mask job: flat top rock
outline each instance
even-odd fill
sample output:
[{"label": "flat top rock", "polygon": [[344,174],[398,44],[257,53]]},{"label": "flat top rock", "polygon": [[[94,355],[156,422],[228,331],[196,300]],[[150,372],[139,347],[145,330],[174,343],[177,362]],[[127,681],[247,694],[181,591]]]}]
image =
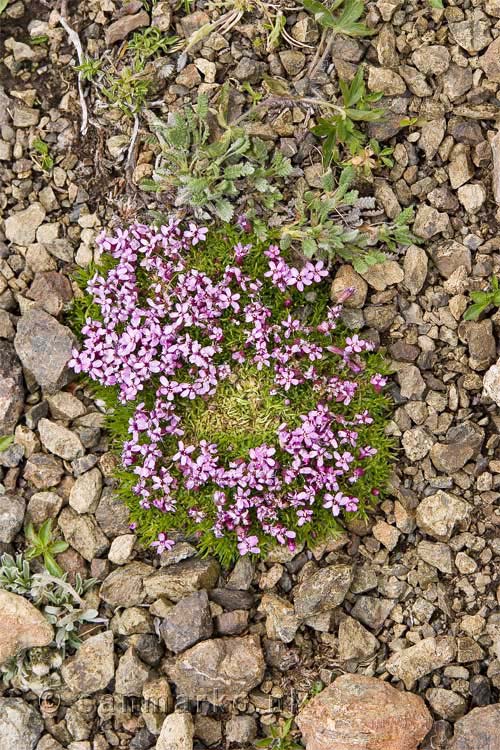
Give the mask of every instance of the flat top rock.
[{"label": "flat top rock", "polygon": [[37,609],[26,599],[13,593],[0,589],[0,610],[1,614],[0,631],[0,665],[23,649],[46,646],[51,643],[54,635],[53,629],[41,612]]},{"label": "flat top rock", "polygon": [[315,614],[333,609],[343,601],[349,589],[353,574],[352,566],[345,564],[332,565],[322,568],[308,577],[295,588],[294,593],[295,613],[302,618],[306,618]]},{"label": "flat top rock", "polygon": [[72,355],[72,350],[76,340],[70,329],[62,325],[54,318],[43,310],[32,308],[19,319],[14,345],[23,366],[40,386],[48,392],[53,393],[69,382],[71,375],[67,365]]},{"label": "flat top rock", "polygon": [[64,681],[71,690],[79,694],[90,694],[105,689],[114,676],[115,672],[114,661],[114,640],[112,632],[108,631],[90,637],[84,641],[74,656],[66,660],[61,669],[61,673]]}]

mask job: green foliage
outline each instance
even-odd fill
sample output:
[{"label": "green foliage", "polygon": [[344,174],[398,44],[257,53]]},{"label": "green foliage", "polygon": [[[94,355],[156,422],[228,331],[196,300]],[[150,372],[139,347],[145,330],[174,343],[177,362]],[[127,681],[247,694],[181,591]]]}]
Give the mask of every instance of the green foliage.
[{"label": "green foliage", "polygon": [[271,750],[303,750],[303,745],[296,743],[290,733],[293,722],[293,717],[286,721],[281,725],[271,725],[269,729],[269,736],[263,739],[255,741],[255,747],[260,748],[268,748]]},{"label": "green foliage", "polygon": [[[53,643],[51,647],[64,656],[68,648],[75,649],[79,646],[78,629],[82,623],[99,623],[104,622],[93,607],[89,607],[83,597],[97,584],[97,579],[92,578],[84,580],[77,573],[73,586],[68,583],[66,574],[54,576],[48,568],[38,573],[32,573],[28,556],[19,554],[15,558],[4,553],[0,558],[0,588],[29,599],[42,613],[54,627],[55,634]],[[24,662],[27,653],[23,653],[20,664]]]},{"label": "green foliage", "polygon": [[82,79],[88,81],[92,81],[98,75],[101,70],[102,64],[102,60],[98,59],[94,59],[89,57],[85,57],[83,61],[80,65],[74,66],[75,70],[81,73]]},{"label": "green foliage", "polygon": [[335,0],[327,6],[318,0],[302,0],[303,5],[306,10],[313,15],[316,22],[326,29],[331,29],[334,34],[339,34],[352,37],[362,37],[374,34],[375,30],[369,28],[364,24],[359,21],[365,11],[365,5],[364,0]]},{"label": "green foliage", "polygon": [[350,263],[360,273],[366,272],[370,266],[383,262],[386,258],[383,252],[373,247],[384,243],[392,252],[401,244],[411,244],[414,240],[407,223],[412,219],[413,209],[405,209],[393,223],[384,223],[377,226],[349,227],[342,219],[342,211],[351,206],[355,207],[359,197],[357,191],[350,189],[357,173],[352,166],[343,168],[336,185],[332,171],[323,176],[323,192],[307,191],[296,200],[297,217],[294,223],[284,226],[279,244],[285,250],[298,243],[305,258],[319,258],[331,263],[337,256]]},{"label": "green foliage", "polygon": [[390,168],[394,165],[393,159],[391,158],[394,149],[391,147],[383,147],[377,140],[372,138],[365,147],[360,150],[357,154],[347,159],[343,163],[344,166],[351,165],[355,167],[359,174],[369,181],[371,181],[373,176],[373,172],[384,166]]},{"label": "green foliage", "polygon": [[53,169],[54,163],[53,157],[50,154],[49,145],[40,138],[36,138],[32,143],[32,146],[36,154],[32,156],[33,161],[42,171],[49,172]]},{"label": "green foliage", "polygon": [[147,60],[160,54],[167,54],[174,51],[179,48],[179,37],[175,36],[167,36],[157,28],[152,26],[138,32],[134,33],[131,39],[127,44],[127,48],[133,52],[134,66],[136,71],[142,70],[146,64]]},{"label": "green foliage", "polygon": [[202,217],[214,216],[225,222],[230,221],[234,213],[234,202],[241,199],[246,201],[246,206],[254,204],[270,210],[283,196],[275,183],[288,176],[292,169],[290,161],[277,149],[271,158],[266,145],[261,139],[249,137],[241,127],[225,124],[224,112],[219,111],[219,122],[226,125],[220,137],[212,139],[208,118],[214,114],[205,95],[200,95],[195,105],[172,115],[169,122],[165,123],[150,112],[148,118],[150,126],[157,139],[160,150],[152,180],[143,181],[142,188],[158,192],[175,190],[175,206],[194,209],[195,216]]},{"label": "green foliage", "polygon": [[12,444],[14,440],[14,436],[3,436],[1,437],[0,438],[0,453],[5,451]]},{"label": "green foliage", "polygon": [[473,304],[469,306],[465,312],[463,317],[465,321],[477,320],[484,311],[491,305],[498,307],[500,307],[500,289],[498,277],[492,275],[491,282],[491,291],[472,291],[470,294]]},{"label": "green foliage", "polygon": [[47,519],[36,532],[32,523],[28,523],[25,529],[25,534],[26,538],[30,544],[26,552],[26,559],[30,560],[38,557],[42,557],[45,566],[51,575],[59,577],[63,576],[64,572],[55,560],[55,555],[59,554],[67,550],[69,546],[67,542],[60,540],[54,540],[52,533],[52,519]]},{"label": "green foliage", "polygon": [[444,6],[442,0],[427,0],[428,3],[431,8],[436,9],[444,9]]},{"label": "green foliage", "polygon": [[4,12],[8,5],[10,1],[11,0],[0,0],[0,16]]},{"label": "green foliage", "polygon": [[364,81],[364,71],[361,65],[350,84],[339,79],[339,86],[341,91],[342,105],[338,106],[335,112],[327,117],[320,118],[316,126],[312,128],[312,132],[323,140],[323,163],[325,168],[329,167],[332,161],[340,162],[340,151],[339,146],[343,146],[349,155],[354,156],[360,153],[367,139],[356,123],[377,121],[383,117],[384,110],[380,108],[373,108],[371,104],[381,99],[382,93],[367,93]]},{"label": "green foliage", "polygon": [[[312,388],[292,389],[284,397],[274,393],[272,372],[247,364],[240,367],[237,378],[220,383],[215,395],[206,401],[201,399],[187,400],[179,412],[185,431],[184,441],[195,442],[206,439],[217,444],[225,462],[247,455],[249,449],[274,439],[277,427],[285,421],[292,429],[300,424],[300,415],[317,407],[317,394]],[[360,443],[374,446],[378,452],[366,474],[357,481],[357,495],[362,499],[358,511],[346,514],[349,518],[363,518],[377,500],[371,493],[372,487],[379,487],[383,495],[392,460],[393,440],[383,432],[391,406],[390,397],[375,391],[368,381],[375,373],[389,374],[387,364],[380,353],[370,353],[364,359],[365,367],[356,396],[349,405],[330,406],[349,419],[366,408],[374,418],[374,424],[359,426]],[[169,533],[195,541],[200,553],[214,555],[226,567],[239,557],[236,539],[227,535],[217,539],[212,533],[213,488],[207,486],[196,491],[196,506],[206,514],[206,524],[195,523],[186,511],[193,503],[192,493],[181,486],[176,491],[177,511],[169,517]],[[202,273],[213,274],[234,261],[233,247],[237,242],[252,243],[253,247],[241,268],[253,277],[263,279],[268,264],[262,251],[270,244],[268,239],[265,244],[257,237],[242,233],[229,224],[210,231],[206,241],[192,250],[192,265]],[[165,513],[154,507],[143,509],[133,488],[138,479],[131,469],[119,468],[115,474],[118,486],[116,491],[130,510],[130,520],[136,524],[136,533],[143,544],[148,547],[165,528]],[[119,457],[128,432],[129,423],[138,402],[119,403],[117,389],[91,383],[93,398],[103,403],[110,448]],[[317,507],[317,523],[296,528],[298,545],[315,546],[321,538],[329,538],[342,530],[341,523],[326,509]],[[293,303],[301,307],[312,328],[324,319],[329,300],[329,285],[317,285],[306,301],[303,294],[291,289],[289,295]],[[272,320],[278,320],[287,316],[291,308],[283,308],[283,294],[268,284],[263,298],[272,311]],[[224,327],[224,350],[220,356],[244,347],[244,335],[239,325]],[[154,382],[140,393],[139,400],[151,407],[158,383]],[[176,437],[167,436],[161,448],[168,456],[176,447]],[[93,277],[95,268],[78,272],[78,282],[84,288],[87,279]],[[78,304],[80,312],[71,318],[71,323],[80,318],[83,306],[90,307],[90,295],[86,294]],[[272,542],[264,537],[258,542],[263,555],[267,554]],[[137,280],[143,293],[150,287],[151,279],[146,277]],[[324,363],[331,370],[336,367],[340,376],[342,363]],[[109,265],[115,262],[105,254],[102,259]],[[339,327],[338,344],[346,333]],[[100,319],[94,309],[92,319]],[[278,241],[277,232],[270,240]],[[336,333],[331,344],[337,342]]]}]

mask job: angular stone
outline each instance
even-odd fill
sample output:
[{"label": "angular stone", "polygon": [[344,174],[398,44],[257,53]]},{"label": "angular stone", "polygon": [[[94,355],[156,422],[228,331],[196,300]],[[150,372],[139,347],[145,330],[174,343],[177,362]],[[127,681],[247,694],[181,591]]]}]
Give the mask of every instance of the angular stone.
[{"label": "angular stone", "polygon": [[425,381],[424,381],[419,369],[415,365],[408,364],[404,365],[398,366],[397,375],[400,386],[400,393],[402,398],[408,400],[420,400],[425,391],[426,387]]},{"label": "angular stone", "polygon": [[444,573],[451,574],[453,573],[453,561],[450,548],[445,543],[433,543],[423,539],[418,545],[417,549],[419,557],[425,562],[435,568]]},{"label": "angular stone", "polygon": [[178,657],[174,666],[169,670],[171,678],[176,685],[178,696],[183,696],[191,700],[205,700],[215,705],[220,705],[247,695],[251,690],[259,685],[264,677],[265,663],[258,636],[253,635],[244,637],[222,638],[202,641]]},{"label": "angular stone", "polygon": [[40,526],[43,522],[49,518],[55,518],[61,510],[63,503],[63,498],[59,495],[53,492],[36,492],[30,499],[27,508],[27,516],[36,526]]},{"label": "angular stone", "polygon": [[112,488],[104,487],[99,503],[95,512],[95,517],[100,527],[108,538],[112,538],[129,533],[130,529],[129,514],[129,510],[123,502],[120,497],[113,493]]},{"label": "angular stone", "polygon": [[376,631],[381,628],[395,605],[393,600],[381,598],[382,597],[360,596],[355,599],[355,604],[351,611],[351,616],[368,627]]},{"label": "angular stone", "polygon": [[136,561],[129,564],[112,572],[103,582],[100,592],[100,597],[113,608],[122,607],[130,607],[142,605],[146,597],[146,593],[144,589],[144,580],[148,578],[154,571],[153,567]]},{"label": "angular stone", "polygon": [[45,211],[42,205],[38,203],[32,203],[28,208],[13,214],[8,217],[5,222],[5,232],[7,239],[17,245],[23,246],[27,246],[35,242],[37,228],[42,224],[45,217]]},{"label": "angular stone", "polygon": [[422,699],[418,696],[401,692],[382,680],[357,674],[346,674],[339,677],[319,694],[313,697],[300,711],[296,719],[297,724],[306,742],[306,750],[416,750],[432,725],[432,718]]},{"label": "angular stone", "polygon": [[277,639],[286,643],[292,642],[301,622],[294,612],[294,607],[286,600],[273,594],[265,593],[259,606],[259,611],[263,612],[266,616],[266,634],[269,639]]},{"label": "angular stone", "polygon": [[403,79],[395,72],[387,68],[382,68],[370,66],[368,72],[368,79],[367,84],[370,91],[375,92],[381,92],[386,96],[397,96],[405,94],[406,90],[406,85]]},{"label": "angular stone", "polygon": [[0,542],[5,543],[11,543],[21,528],[23,523],[25,512],[25,502],[20,496],[7,494],[0,494]]},{"label": "angular stone", "polygon": [[445,541],[449,540],[455,529],[465,530],[470,522],[471,514],[471,509],[468,503],[455,495],[439,490],[435,494],[422,500],[416,511],[416,519],[418,527],[423,531],[439,541]]},{"label": "angular stone", "polygon": [[122,535],[113,539],[108,554],[108,558],[114,565],[123,565],[130,561],[134,548],[136,540],[136,536],[132,533],[127,535]]},{"label": "angular stone", "polygon": [[0,746],[6,750],[34,750],[43,731],[44,725],[42,718],[36,709],[21,698],[11,698],[1,697],[0,702]]},{"label": "angular stone", "polygon": [[90,562],[95,558],[105,553],[109,547],[109,542],[106,536],[103,534],[92,515],[80,515],[70,508],[66,506],[59,515],[58,522],[65,539],[74,549],[81,554],[83,558]]},{"label": "angular stone", "polygon": [[485,202],[487,195],[485,188],[481,183],[474,183],[461,186],[457,191],[458,199],[467,212],[473,214],[477,213],[481,208]]},{"label": "angular stone", "polygon": [[70,282],[64,274],[53,271],[37,273],[27,295],[29,299],[36,301],[46,312],[57,317],[73,298],[73,294]]},{"label": "angular stone", "polygon": [[38,424],[41,443],[49,452],[66,460],[73,460],[84,455],[85,450],[78,436],[73,432],[57,423],[51,421],[43,417]]},{"label": "angular stone", "polygon": [[417,295],[421,290],[424,285],[427,276],[428,268],[428,258],[424,249],[416,245],[410,245],[407,249],[403,260],[404,276],[404,284],[412,295]]},{"label": "angular stone", "polygon": [[295,613],[300,618],[307,618],[316,614],[334,609],[343,602],[351,584],[353,576],[352,566],[345,564],[330,565],[317,571],[303,581],[293,589]]},{"label": "angular stone", "polygon": [[120,659],[116,670],[115,679],[115,690],[119,695],[142,697],[143,687],[149,678],[150,670],[139,658],[134,648],[130,647]]},{"label": "angular stone", "polygon": [[115,673],[114,662],[114,638],[110,630],[90,637],[82,643],[76,654],[65,661],[61,669],[61,674],[66,685],[74,692],[78,694],[88,695],[105,689],[113,678]]},{"label": "angular stone", "polygon": [[484,17],[470,17],[465,20],[457,22],[451,22],[448,26],[450,34],[459,46],[466,50],[469,54],[474,55],[489,45],[491,41],[490,24],[488,20]]},{"label": "angular stone", "polygon": [[409,460],[414,461],[421,460],[428,454],[434,443],[434,439],[424,427],[416,427],[405,431],[402,437],[402,443],[405,453]]},{"label": "angular stone", "polygon": [[188,713],[175,712],[165,717],[156,746],[156,750],[193,750],[194,725],[192,715]]},{"label": "angular stone", "polygon": [[3,340],[0,346],[0,436],[12,435],[23,410],[24,398],[24,391],[23,378],[21,364],[16,355],[13,345]]},{"label": "angular stone", "polygon": [[485,396],[495,402],[500,407],[500,358],[496,363],[489,368],[483,379],[483,391]]},{"label": "angular stone", "polygon": [[493,333],[493,324],[491,319],[487,319],[480,321],[471,321],[467,323],[466,333],[467,341],[469,348],[469,364],[472,369],[480,372],[485,370],[496,360],[496,344],[495,337]]},{"label": "angular stone", "polygon": [[454,734],[452,742],[450,743],[449,750],[497,750],[500,746],[500,702],[489,706],[475,708],[462,718],[457,721],[454,727]]},{"label": "angular stone", "polygon": [[207,594],[205,590],[196,592],[182,599],[173,607],[169,611],[160,626],[160,633],[167,648],[176,654],[187,649],[200,641],[211,637],[213,632],[213,626],[210,606]]},{"label": "angular stone", "polygon": [[72,421],[84,415],[86,411],[84,404],[77,398],[67,391],[60,391],[52,395],[48,396],[47,401],[51,415],[54,419],[59,420]]},{"label": "angular stone", "polygon": [[140,10],[139,12],[132,15],[125,15],[110,24],[105,33],[106,46],[110,46],[117,42],[125,39],[132,31],[145,26],[149,26],[150,20],[146,10]]},{"label": "angular stone", "polygon": [[465,714],[467,706],[467,701],[460,695],[451,690],[440,688],[429,688],[426,692],[426,698],[435,713],[439,716],[450,721],[456,721]]},{"label": "angular stone", "polygon": [[443,74],[449,67],[451,58],[449,50],[445,46],[439,45],[429,45],[418,48],[412,55],[412,60],[416,67],[425,75],[429,75],[434,76]]},{"label": "angular stone", "polygon": [[355,291],[343,303],[346,308],[359,308],[363,307],[367,294],[368,286],[365,280],[349,265],[342,265],[337,272],[331,286],[331,298],[333,302],[336,302],[346,290],[351,289]]},{"label": "angular stone", "polygon": [[89,471],[79,476],[72,487],[69,498],[69,505],[80,514],[85,513],[92,513],[96,510],[102,490],[102,474],[98,468],[94,468]]},{"label": "angular stone", "polygon": [[54,635],[53,629],[41,612],[37,609],[26,599],[13,593],[0,589],[0,666],[23,649],[46,646],[51,643]]},{"label": "angular stone", "polygon": [[144,584],[148,597],[155,599],[162,596],[167,598],[174,602],[180,601],[184,596],[201,589],[212,589],[216,584],[220,571],[220,567],[216,560],[208,558],[204,559],[192,558],[167,567],[155,573],[146,580]]},{"label": "angular stone", "polygon": [[379,642],[371,633],[352,617],[345,617],[340,621],[338,636],[339,643],[338,648],[338,656],[341,661],[355,660],[362,661],[374,655],[377,651],[379,647]]},{"label": "angular stone", "polygon": [[25,369],[36,382],[49,393],[55,392],[68,383],[71,377],[67,364],[71,357],[75,339],[70,329],[60,324],[51,316],[43,310],[33,308],[27,312],[20,318],[14,343],[16,351]]},{"label": "angular stone", "polygon": [[433,259],[441,275],[448,279],[460,266],[464,266],[469,274],[472,269],[470,249],[454,240],[441,244],[433,249],[432,254]]},{"label": "angular stone", "polygon": [[36,489],[43,490],[56,486],[60,481],[64,471],[61,461],[55,457],[41,453],[36,453],[31,456],[26,465],[24,472],[24,478],[33,485]]},{"label": "angular stone", "polygon": [[407,689],[411,689],[416,681],[427,674],[448,664],[454,660],[457,650],[456,640],[451,636],[439,636],[425,638],[408,648],[393,654],[386,663],[386,670],[395,677],[403,681]]},{"label": "angular stone", "polygon": [[417,236],[427,240],[437,234],[447,231],[450,224],[448,215],[445,213],[441,213],[434,208],[423,203],[418,209],[413,226],[413,231]]}]

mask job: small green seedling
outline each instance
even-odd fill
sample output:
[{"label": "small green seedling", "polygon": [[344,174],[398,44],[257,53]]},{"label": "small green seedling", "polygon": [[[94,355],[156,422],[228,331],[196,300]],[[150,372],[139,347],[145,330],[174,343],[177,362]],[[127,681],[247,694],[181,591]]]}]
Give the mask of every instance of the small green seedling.
[{"label": "small green seedling", "polygon": [[0,438],[0,453],[5,451],[12,444],[14,440],[14,436],[3,436],[1,437]]},{"label": "small green seedling", "polygon": [[92,81],[98,74],[101,70],[102,64],[102,60],[86,57],[80,65],[74,67],[74,69],[80,73],[83,80]]},{"label": "small green seedling", "polygon": [[[365,11],[365,5],[364,0],[335,0],[328,7],[318,0],[303,0],[303,5],[306,10],[313,15],[315,21],[326,29],[331,29],[334,34],[339,34],[352,37],[362,37],[374,34],[375,30],[369,28],[364,24],[359,21]],[[335,11],[340,11],[336,14],[335,15]]]},{"label": "small green seedling", "polygon": [[35,164],[44,172],[50,172],[53,168],[54,164],[54,160],[50,153],[48,144],[40,138],[36,138],[31,145],[37,154],[32,157]]},{"label": "small green seedling", "polygon": [[491,305],[498,307],[500,307],[500,289],[498,277],[492,275],[491,282],[491,291],[473,291],[469,294],[473,302],[465,312],[463,317],[465,321],[477,320],[484,311]]},{"label": "small green seedling", "polygon": [[67,550],[69,546],[67,542],[53,539],[52,524],[52,519],[47,519],[36,532],[32,523],[28,523],[25,529],[25,535],[30,545],[26,551],[25,558],[29,560],[41,557],[48,572],[52,575],[58,577],[62,577],[65,573],[55,560],[55,555],[59,554]]},{"label": "small green seedling", "polygon": [[271,750],[303,750],[303,746],[295,742],[292,737],[289,736],[293,721],[293,717],[285,722],[282,726],[271,726],[269,736],[254,743],[257,748],[268,748]]}]

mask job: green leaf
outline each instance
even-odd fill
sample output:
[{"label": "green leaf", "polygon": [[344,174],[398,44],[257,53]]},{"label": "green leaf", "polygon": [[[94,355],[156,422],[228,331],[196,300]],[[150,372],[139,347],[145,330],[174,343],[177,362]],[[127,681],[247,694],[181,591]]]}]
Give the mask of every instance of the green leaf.
[{"label": "green leaf", "polygon": [[38,539],[33,525],[31,521],[26,525],[25,530],[25,535],[26,539],[32,543],[34,543],[38,541]]},{"label": "green leaf", "polygon": [[14,440],[14,436],[3,436],[1,437],[0,438],[0,453],[5,451],[12,444]]},{"label": "green leaf", "polygon": [[61,540],[59,540],[51,544],[50,550],[51,554],[56,555],[66,551],[69,547],[69,544],[65,541]]},{"label": "green leaf", "polygon": [[496,291],[499,289],[499,281],[498,277],[494,276],[492,276],[491,281],[491,285],[493,290]]},{"label": "green leaf", "polygon": [[44,564],[48,572],[53,576],[57,577],[61,577],[64,575],[64,571],[62,569],[57,563],[50,553],[46,553],[44,556]]},{"label": "green leaf", "polygon": [[481,291],[472,291],[470,294],[471,299],[476,303],[486,305],[490,303],[491,296],[489,292]]},{"label": "green leaf", "polygon": [[303,0],[303,5],[306,10],[313,15],[315,21],[324,27],[329,28],[333,28],[335,25],[335,17],[325,5],[317,0]]},{"label": "green leaf", "polygon": [[232,205],[228,201],[224,200],[218,200],[215,205],[215,212],[220,219],[225,222],[229,222],[232,218],[234,213],[234,209]]},{"label": "green leaf", "polygon": [[465,320],[477,320],[485,308],[482,304],[472,304],[465,312],[463,318]]},{"label": "green leaf", "polygon": [[442,0],[428,0],[428,3],[431,8],[436,9],[444,9],[444,6]]},{"label": "green leaf", "polygon": [[0,0],[0,15],[2,14],[7,7],[10,1],[11,0]]}]

